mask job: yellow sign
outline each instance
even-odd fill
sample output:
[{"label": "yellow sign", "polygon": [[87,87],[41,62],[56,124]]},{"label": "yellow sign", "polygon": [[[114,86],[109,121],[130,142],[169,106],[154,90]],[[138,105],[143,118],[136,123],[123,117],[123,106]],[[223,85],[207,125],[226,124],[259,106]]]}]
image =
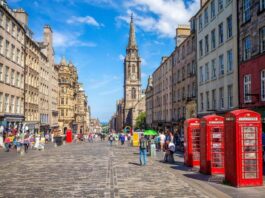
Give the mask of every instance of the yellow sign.
[{"label": "yellow sign", "polygon": [[139,133],[134,132],[133,135],[133,145],[134,147],[138,147],[139,145]]}]

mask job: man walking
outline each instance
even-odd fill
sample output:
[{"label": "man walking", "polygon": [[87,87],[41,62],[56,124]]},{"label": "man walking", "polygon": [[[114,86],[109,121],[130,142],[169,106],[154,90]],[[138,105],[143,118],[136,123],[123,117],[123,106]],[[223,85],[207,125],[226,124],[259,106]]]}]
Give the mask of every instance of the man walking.
[{"label": "man walking", "polygon": [[109,139],[109,143],[111,147],[112,145],[112,141],[113,143],[114,138],[112,134],[110,134]]},{"label": "man walking", "polygon": [[141,136],[139,143],[140,160],[140,165],[146,165],[147,161],[146,157],[147,153],[146,149],[147,147],[147,140],[142,133]]},{"label": "man walking", "polygon": [[125,139],[125,135],[123,134],[122,133],[120,137],[121,145],[124,145]]}]

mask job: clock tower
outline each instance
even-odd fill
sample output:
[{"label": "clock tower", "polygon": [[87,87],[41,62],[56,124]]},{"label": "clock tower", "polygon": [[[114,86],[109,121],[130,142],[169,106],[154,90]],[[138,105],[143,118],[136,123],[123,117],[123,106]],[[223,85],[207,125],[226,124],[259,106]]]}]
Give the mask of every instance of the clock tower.
[{"label": "clock tower", "polygon": [[128,45],[126,49],[126,56],[124,60],[124,123],[125,127],[128,126],[134,127],[134,120],[137,119],[133,117],[135,110],[135,108],[141,97],[141,60],[138,54],[138,48],[136,43],[135,28],[134,26],[133,15],[131,17],[130,28]]}]

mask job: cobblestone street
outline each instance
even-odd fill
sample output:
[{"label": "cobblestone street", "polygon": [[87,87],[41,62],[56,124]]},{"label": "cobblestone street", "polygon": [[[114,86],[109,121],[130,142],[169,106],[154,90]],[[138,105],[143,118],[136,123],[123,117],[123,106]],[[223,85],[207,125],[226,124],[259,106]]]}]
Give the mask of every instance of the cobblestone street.
[{"label": "cobblestone street", "polygon": [[181,176],[178,177],[177,171],[172,170],[168,167],[155,161],[149,160],[148,166],[142,167],[138,165],[138,159],[137,150],[126,146],[117,146],[109,147],[105,141],[104,143],[82,144],[72,144],[47,150],[43,152],[32,151],[27,155],[18,157],[10,162],[1,161],[0,170],[1,177],[0,182],[1,187],[0,192],[0,197],[207,197],[207,194],[196,187],[183,180]]},{"label": "cobblestone street", "polygon": [[[175,164],[174,166],[159,162],[160,156],[156,160],[148,158],[148,165],[143,167],[139,166],[137,149],[126,146],[114,146],[110,147],[105,141],[91,144],[87,143],[73,144],[69,144],[59,147],[53,149],[51,144],[48,149],[44,151],[31,151],[24,156],[9,156],[13,159],[7,161],[8,157],[2,158],[0,166],[0,186],[0,197],[101,197],[184,197],[229,197],[222,192],[231,191],[230,195],[237,198],[237,188],[218,186],[210,185],[206,182],[200,181],[193,177],[191,172],[189,172],[181,165]],[[241,195],[252,191],[248,189],[241,191]],[[9,155],[1,150],[1,155]],[[185,177],[188,173],[192,176]],[[255,197],[259,197],[257,193]]]}]

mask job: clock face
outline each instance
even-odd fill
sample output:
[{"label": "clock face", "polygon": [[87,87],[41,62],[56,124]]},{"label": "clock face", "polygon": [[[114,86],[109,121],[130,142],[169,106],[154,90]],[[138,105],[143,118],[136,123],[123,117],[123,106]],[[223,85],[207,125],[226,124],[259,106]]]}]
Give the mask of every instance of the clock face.
[{"label": "clock face", "polygon": [[135,80],[136,79],[136,75],[134,74],[132,74],[131,77],[132,80]]}]

